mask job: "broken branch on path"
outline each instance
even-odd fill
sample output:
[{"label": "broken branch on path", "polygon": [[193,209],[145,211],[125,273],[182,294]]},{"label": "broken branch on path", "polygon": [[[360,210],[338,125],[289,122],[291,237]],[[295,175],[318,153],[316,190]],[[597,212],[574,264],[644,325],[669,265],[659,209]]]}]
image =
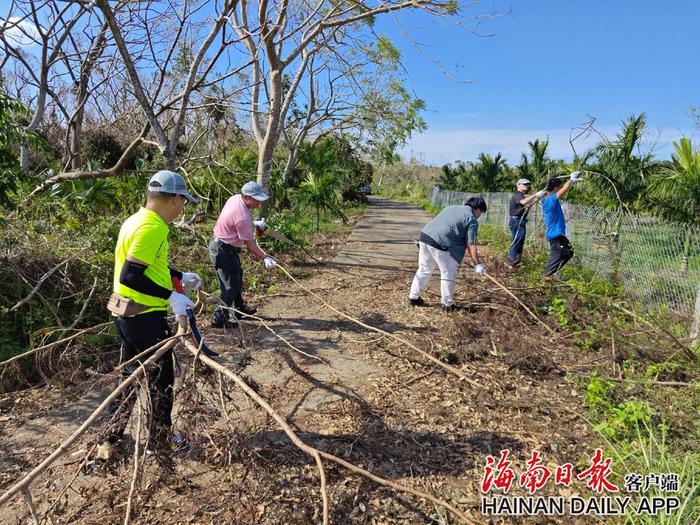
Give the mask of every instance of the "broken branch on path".
[{"label": "broken branch on path", "polygon": [[[49,467],[55,460],[64,455],[72,444],[76,441],[79,436],[85,432],[107,407],[116,398],[132,384],[143,375],[146,366],[152,365],[166,352],[177,344],[178,340],[171,340],[167,342],[161,342],[162,346],[138,368],[115,388],[112,392],[92,413],[75,432],[64,441],[43,461],[30,472],[25,477],[10,488],[0,497],[0,506],[6,502],[17,493],[26,489],[36,477]],[[178,330],[178,335],[183,336],[186,331],[186,320],[182,317]]]},{"label": "broken branch on path", "polygon": [[283,267],[278,262],[277,267],[281,270],[299,287],[323,303],[326,307],[343,317],[363,327],[386,336],[399,342],[417,352],[429,360],[437,364],[442,368],[458,377],[476,388],[480,388],[479,383],[467,377],[459,370],[443,362],[402,338],[376,327],[369,325],[339,310],[328,303],[319,295],[304,286],[297,280]]},{"label": "broken branch on path", "polygon": [[483,274],[501,289],[517,301],[519,305],[523,307],[527,313],[541,325],[550,333],[556,337],[559,337],[559,335],[536,315],[515,295],[505,286],[492,276],[487,273]]},{"label": "broken branch on path", "polygon": [[319,469],[321,484],[321,493],[323,501],[323,521],[324,525],[328,523],[328,497],[327,499],[325,473],[321,459],[324,458],[372,480],[381,485],[389,487],[400,492],[405,492],[427,500],[448,510],[467,523],[471,522],[466,515],[447,502],[424,492],[394,482],[377,476],[334,455],[320,450],[307,444],[295,433],[282,416],[277,413],[265,400],[238,375],[217,362],[205,356],[199,354],[199,350],[195,344],[188,340],[184,340],[185,347],[194,355],[198,355],[201,362],[234,381],[244,392],[247,396],[252,399],[272,417],[297,447],[315,459]]}]

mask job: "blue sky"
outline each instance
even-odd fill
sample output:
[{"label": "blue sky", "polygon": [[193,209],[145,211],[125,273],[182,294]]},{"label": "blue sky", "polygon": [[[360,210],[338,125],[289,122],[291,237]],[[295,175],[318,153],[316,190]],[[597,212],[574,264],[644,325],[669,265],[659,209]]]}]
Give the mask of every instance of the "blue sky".
[{"label": "blue sky", "polygon": [[[457,160],[473,160],[479,152],[503,153],[511,164],[517,164],[529,140],[549,137],[551,156],[570,159],[573,152],[569,143],[571,129],[587,121],[589,115],[596,117],[595,127],[613,139],[621,120],[633,113],[646,112],[649,126],[646,147],[653,147],[657,158],[671,158],[672,141],[686,135],[698,141],[700,135],[688,113],[689,106],[700,105],[700,73],[697,66],[698,39],[696,26],[700,16],[700,2],[689,0],[663,2],[648,0],[574,0],[484,0],[469,13],[511,13],[480,23],[475,29],[484,36],[477,36],[455,25],[419,14],[399,17],[403,30],[414,37],[409,42],[391,16],[378,20],[376,31],[389,35],[401,51],[414,93],[426,101],[428,110],[424,115],[430,129],[414,137],[401,152],[405,158],[412,154],[427,163],[440,164]],[[574,144],[578,152],[593,144],[595,136],[586,141],[580,139]],[[450,74],[445,74],[436,61]]]}]

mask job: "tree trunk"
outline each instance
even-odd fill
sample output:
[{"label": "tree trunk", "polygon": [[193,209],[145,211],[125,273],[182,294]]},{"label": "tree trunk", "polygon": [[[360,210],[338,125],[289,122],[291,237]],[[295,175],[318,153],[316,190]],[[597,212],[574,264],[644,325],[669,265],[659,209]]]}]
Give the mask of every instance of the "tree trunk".
[{"label": "tree trunk", "polygon": [[69,155],[71,159],[71,169],[76,171],[82,169],[82,130],[83,112],[81,108],[76,114],[74,120],[70,125],[69,129],[70,137],[69,145],[70,149]]},{"label": "tree trunk", "polygon": [[698,285],[696,296],[695,306],[694,313],[694,317],[691,329],[690,338],[690,344],[691,348],[700,345],[700,285]]},{"label": "tree trunk", "polygon": [[688,226],[686,233],[684,243],[684,249],[681,264],[680,270],[682,274],[687,274],[688,270],[688,264],[690,253],[691,247],[692,233],[692,229]]}]

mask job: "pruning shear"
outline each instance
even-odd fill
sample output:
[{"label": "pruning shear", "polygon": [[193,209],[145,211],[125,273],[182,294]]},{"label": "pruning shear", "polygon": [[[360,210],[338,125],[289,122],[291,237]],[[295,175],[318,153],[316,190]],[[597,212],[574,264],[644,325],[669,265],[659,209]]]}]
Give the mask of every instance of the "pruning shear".
[{"label": "pruning shear", "polygon": [[[200,332],[196,324],[196,318],[193,311],[190,307],[186,307],[186,314],[188,318],[190,329],[195,340],[205,355],[209,357],[218,357],[220,354],[209,348],[205,341],[204,342]],[[173,276],[171,280],[176,291],[179,293],[186,294],[181,282],[177,277]]]}]

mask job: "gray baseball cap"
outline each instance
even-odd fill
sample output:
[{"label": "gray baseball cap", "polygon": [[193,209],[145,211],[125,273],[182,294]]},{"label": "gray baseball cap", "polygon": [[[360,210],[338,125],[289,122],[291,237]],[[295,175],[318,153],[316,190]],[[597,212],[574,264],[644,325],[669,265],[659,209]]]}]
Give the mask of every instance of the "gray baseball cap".
[{"label": "gray baseball cap", "polygon": [[258,183],[253,181],[249,181],[242,186],[241,190],[241,194],[251,197],[259,201],[265,201],[270,197],[264,193],[261,187]]},{"label": "gray baseball cap", "polygon": [[518,180],[516,184],[518,185],[523,184],[523,185],[527,185],[531,184],[531,181],[525,178],[522,178]]},{"label": "gray baseball cap", "polygon": [[161,170],[152,176],[148,184],[148,191],[168,193],[177,195],[181,195],[186,198],[189,202],[195,204],[199,201],[187,192],[186,181],[182,176],[174,172],[166,170]]}]

